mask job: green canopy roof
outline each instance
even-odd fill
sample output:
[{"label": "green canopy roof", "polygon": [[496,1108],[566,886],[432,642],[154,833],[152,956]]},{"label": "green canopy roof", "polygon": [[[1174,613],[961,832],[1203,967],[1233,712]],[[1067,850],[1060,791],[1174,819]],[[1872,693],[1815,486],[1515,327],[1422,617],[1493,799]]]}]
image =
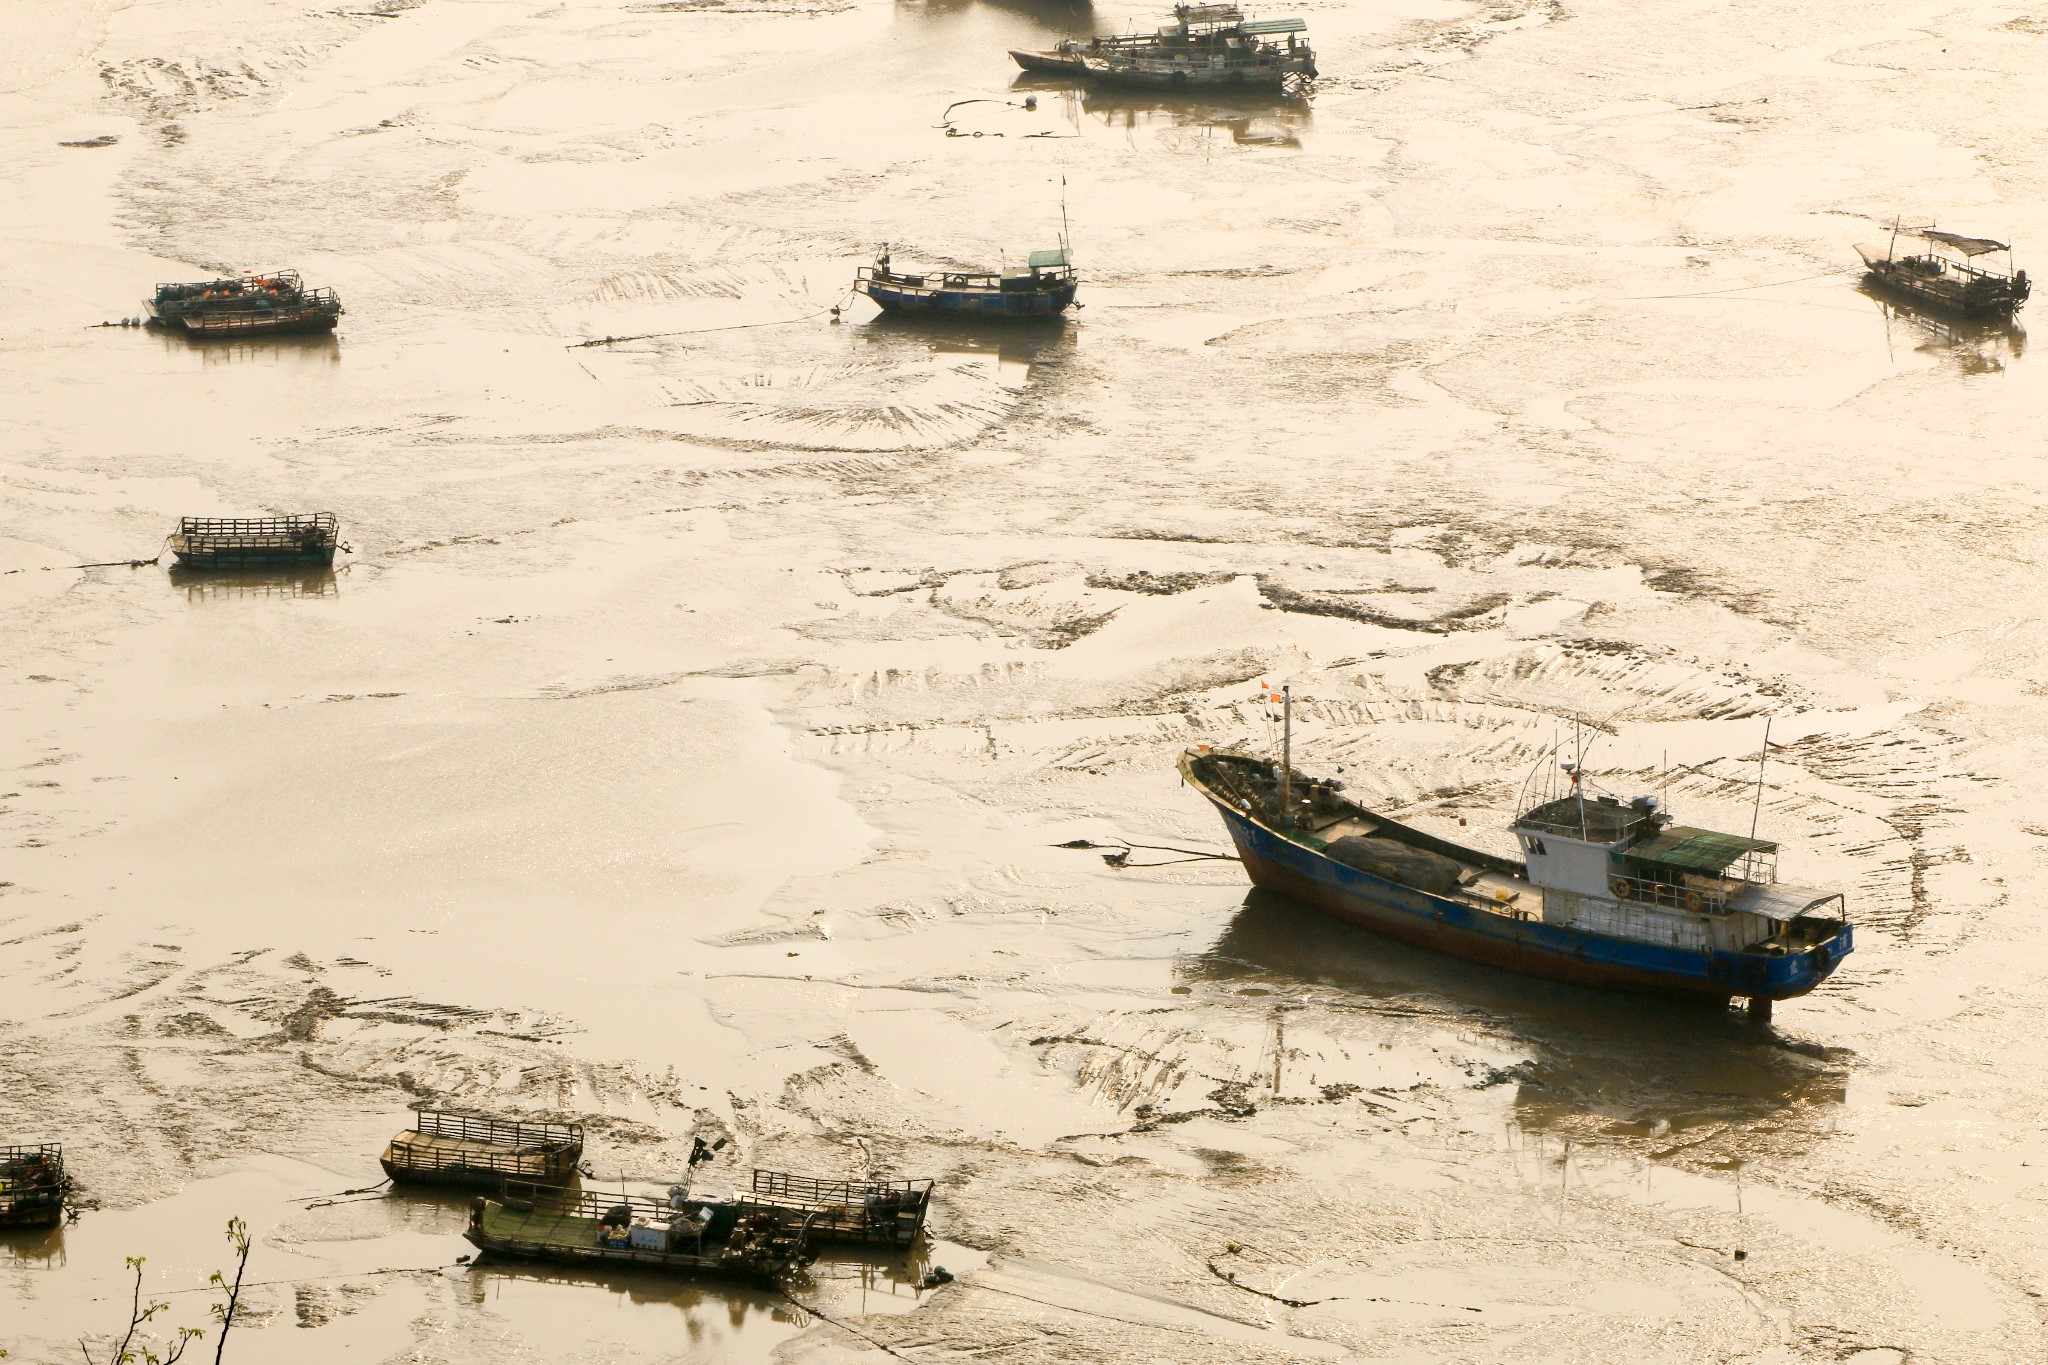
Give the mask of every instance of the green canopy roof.
[{"label": "green canopy roof", "polygon": [[1069,262],[1066,248],[1058,248],[1031,252],[1028,257],[1028,267],[1034,269],[1068,266]]},{"label": "green canopy roof", "polygon": [[1630,859],[1697,873],[1717,873],[1750,852],[1775,852],[1778,846],[1774,843],[1697,828],[1672,826],[1653,837],[1624,851],[1623,856]]}]

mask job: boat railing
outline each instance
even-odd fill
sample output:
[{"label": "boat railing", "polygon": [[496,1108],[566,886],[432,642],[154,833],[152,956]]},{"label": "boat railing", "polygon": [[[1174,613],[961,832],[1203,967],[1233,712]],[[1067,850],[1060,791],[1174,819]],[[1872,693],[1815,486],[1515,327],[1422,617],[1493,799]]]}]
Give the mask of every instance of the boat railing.
[{"label": "boat railing", "polygon": [[909,1245],[914,1241],[924,1222],[933,1186],[932,1180],[866,1181],[832,1180],[758,1169],[752,1175],[751,1201],[802,1213],[811,1236],[827,1240]]},{"label": "boat railing", "polygon": [[35,1182],[41,1184],[61,1183],[63,1176],[63,1163],[60,1144],[48,1143],[44,1144],[25,1144],[0,1146],[0,1175],[9,1180],[23,1180],[32,1172],[48,1172],[49,1179]]},{"label": "boat railing", "polygon": [[1739,878],[1724,879],[1717,885],[1680,885],[1616,873],[1610,880],[1609,888],[1618,900],[1715,915],[1726,914],[1732,901],[1750,882]]},{"label": "boat railing", "polygon": [[418,1112],[414,1129],[424,1136],[454,1139],[501,1146],[524,1147],[580,1146],[584,1140],[581,1124],[513,1121],[434,1110]]},{"label": "boat railing", "polygon": [[1018,281],[1031,288],[1054,286],[1068,281],[1074,273],[1071,267],[1044,269],[1008,275],[978,272],[957,272],[927,275],[911,275],[899,274],[880,267],[858,267],[856,274],[856,284],[870,284],[905,293],[928,296],[951,290],[974,290],[1003,293],[1006,285],[1013,291],[1019,290]]},{"label": "boat railing", "polygon": [[179,548],[194,553],[210,553],[251,548],[271,549],[292,547],[318,551],[335,547],[338,537],[338,519],[330,512],[262,518],[182,517],[175,534]]}]

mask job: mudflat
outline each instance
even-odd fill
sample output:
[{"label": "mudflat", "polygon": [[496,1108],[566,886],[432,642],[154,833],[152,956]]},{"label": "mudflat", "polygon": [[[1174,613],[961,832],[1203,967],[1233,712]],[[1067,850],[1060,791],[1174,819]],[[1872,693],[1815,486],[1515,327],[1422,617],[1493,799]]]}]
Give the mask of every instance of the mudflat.
[{"label": "mudflat", "polygon": [[[257,1238],[230,1360],[829,1362],[905,1356],[1000,1361],[2039,1361],[2048,1350],[2036,1208],[2048,1192],[2038,885],[2044,865],[2041,375],[2023,329],[1945,325],[1858,291],[1854,243],[1897,214],[2048,246],[2048,20],[1998,6],[1459,3],[1304,8],[1324,75],[1310,100],[1182,99],[1020,80],[1006,51],[1159,20],[1153,8],[960,2],[375,0],[358,6],[26,0],[0,49],[0,716],[0,1143],[61,1141],[87,1210],[65,1229],[0,1232],[0,1347],[39,1363],[122,1325],[128,1256],[193,1325],[237,1214]],[[1576,714],[1602,727],[1588,768],[1709,828],[1747,830],[1764,719],[1774,742],[1758,819],[1789,880],[1848,889],[1858,952],[1763,1031],[1730,1015],[1541,985],[1403,950],[1257,895],[1228,862],[1114,868],[1070,839],[1221,849],[1221,830],[1173,771],[1187,743],[1270,744],[1260,682],[1294,686],[1297,760],[1420,826],[1497,839],[1532,763]],[[744,1187],[749,1168],[935,1180],[932,1252],[900,1262],[820,1261],[795,1297],[637,1277],[460,1262],[467,1198],[372,1191],[382,1145],[426,1101],[586,1124],[591,1183],[657,1193],[682,1174],[694,1135],[733,1139],[698,1179]],[[986,270],[1057,242],[1063,184],[1083,309],[1049,330],[938,330],[882,321],[846,288],[885,241],[899,261]],[[347,300],[336,335],[204,342],[120,327],[157,283],[292,268]],[[179,517],[335,511],[351,548],[331,571],[226,578],[92,564],[151,556]]]}]

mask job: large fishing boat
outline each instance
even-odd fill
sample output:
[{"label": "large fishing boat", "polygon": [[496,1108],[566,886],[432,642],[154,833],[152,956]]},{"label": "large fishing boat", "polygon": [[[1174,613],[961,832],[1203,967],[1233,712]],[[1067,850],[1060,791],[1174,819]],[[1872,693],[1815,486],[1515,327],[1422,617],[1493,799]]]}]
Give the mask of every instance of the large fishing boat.
[{"label": "large fishing boat", "polygon": [[1023,269],[990,272],[945,272],[907,273],[894,269],[887,246],[882,249],[872,267],[859,267],[853,288],[888,312],[912,316],[983,320],[1053,320],[1074,304],[1079,280],[1064,246],[1030,253]]},{"label": "large fishing boat", "polygon": [[1252,881],[1342,919],[1413,944],[1536,977],[1647,992],[1717,999],[1747,998],[1756,1012],[1815,989],[1854,947],[1842,893],[1776,882],[1776,843],[1674,824],[1653,795],[1626,800],[1592,791],[1576,763],[1563,766],[1569,785],[1526,803],[1510,828],[1524,857],[1518,860],[1445,841],[1351,802],[1338,781],[1319,781],[1250,754],[1208,750],[1205,746],[1182,755],[1180,773],[1215,805]]},{"label": "large fishing boat", "polygon": [[296,272],[282,271],[182,284],[160,284],[144,305],[151,323],[199,337],[221,337],[332,330],[344,310],[332,289],[307,289]]},{"label": "large fishing boat", "polygon": [[[1931,307],[1973,318],[2008,319],[2025,304],[2032,286],[2025,270],[2013,270],[2009,243],[1940,231],[1930,227],[1911,227],[1895,222],[1887,245],[1859,244],[1856,248],[1867,269],[1869,281]],[[2005,252],[2005,272],[1985,267],[1984,260]]]},{"label": "large fishing boat", "polygon": [[1302,19],[1248,20],[1239,6],[1228,4],[1182,4],[1174,7],[1174,22],[1145,34],[1099,35],[1085,40],[1069,38],[1046,50],[1011,50],[1012,59],[1026,71],[1060,73],[1108,83],[1172,89],[1254,88],[1296,90],[1317,75],[1312,48],[1300,35],[1307,29]]}]

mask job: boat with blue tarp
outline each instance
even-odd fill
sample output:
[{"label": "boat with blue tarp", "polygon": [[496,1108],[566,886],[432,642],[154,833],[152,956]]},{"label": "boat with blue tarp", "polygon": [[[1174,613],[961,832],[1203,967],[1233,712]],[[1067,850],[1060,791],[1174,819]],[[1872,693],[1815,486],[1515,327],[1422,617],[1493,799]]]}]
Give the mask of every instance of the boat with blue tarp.
[{"label": "boat with blue tarp", "polygon": [[1719,1000],[1746,998],[1756,1012],[1815,989],[1854,948],[1843,893],[1777,882],[1777,843],[1675,824],[1653,795],[1629,799],[1593,792],[1577,764],[1562,765],[1570,784],[1525,804],[1510,828],[1523,857],[1511,858],[1450,842],[1354,803],[1342,794],[1342,781],[1311,779],[1282,762],[1202,746],[1181,756],[1181,775],[1215,806],[1252,881],[1329,914],[1393,938],[1535,977],[1629,990]]},{"label": "boat with blue tarp", "polygon": [[1079,280],[1065,246],[1030,253],[1023,268],[986,272],[942,270],[910,273],[896,269],[885,245],[873,266],[858,268],[854,288],[887,312],[910,316],[963,319],[1037,321],[1056,319],[1074,304]]}]

